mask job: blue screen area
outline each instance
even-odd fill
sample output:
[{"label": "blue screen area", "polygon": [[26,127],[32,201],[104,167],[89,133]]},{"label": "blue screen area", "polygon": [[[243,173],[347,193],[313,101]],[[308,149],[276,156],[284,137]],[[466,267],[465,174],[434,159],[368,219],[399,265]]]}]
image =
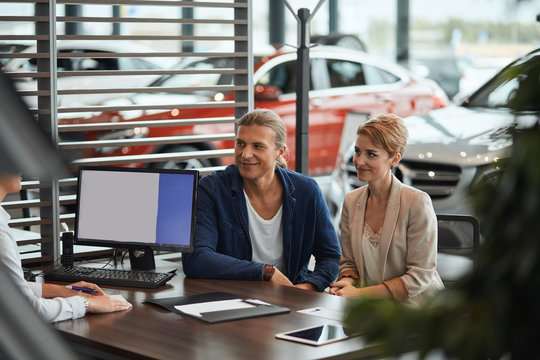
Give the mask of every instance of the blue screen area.
[{"label": "blue screen area", "polygon": [[193,197],[193,175],[189,176],[184,174],[180,176],[175,174],[159,174],[159,181],[158,210],[157,218],[156,235],[156,243],[161,244],[176,244],[189,245],[190,241],[192,201]]}]

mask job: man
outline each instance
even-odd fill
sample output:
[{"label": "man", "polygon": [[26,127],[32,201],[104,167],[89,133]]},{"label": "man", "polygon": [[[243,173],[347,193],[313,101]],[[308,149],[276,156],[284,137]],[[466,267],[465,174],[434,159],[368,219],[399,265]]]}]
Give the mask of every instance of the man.
[{"label": "man", "polygon": [[[331,221],[327,207],[319,187],[313,179],[286,169],[286,163],[283,156],[286,152],[286,129],[280,117],[271,110],[261,109],[246,114],[236,123],[235,164],[200,179],[194,252],[183,254],[183,267],[186,277],[247,280],[265,280],[273,283],[310,290],[323,291],[337,276],[340,253],[339,242]],[[313,271],[307,269],[312,254],[317,262]]]}]

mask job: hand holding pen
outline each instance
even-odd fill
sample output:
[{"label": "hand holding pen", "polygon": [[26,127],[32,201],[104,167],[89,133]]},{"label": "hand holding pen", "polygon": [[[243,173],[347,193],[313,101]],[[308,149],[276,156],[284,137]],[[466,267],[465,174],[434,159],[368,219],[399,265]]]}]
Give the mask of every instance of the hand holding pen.
[{"label": "hand holding pen", "polygon": [[81,282],[74,283],[67,286],[66,287],[71,290],[83,292],[83,293],[91,295],[106,295],[103,291],[98,285],[91,283],[83,281],[79,281]]},{"label": "hand holding pen", "polygon": [[98,291],[90,288],[82,287],[71,285],[69,285],[65,286],[69,289],[77,291],[79,291],[87,293],[98,294]]}]

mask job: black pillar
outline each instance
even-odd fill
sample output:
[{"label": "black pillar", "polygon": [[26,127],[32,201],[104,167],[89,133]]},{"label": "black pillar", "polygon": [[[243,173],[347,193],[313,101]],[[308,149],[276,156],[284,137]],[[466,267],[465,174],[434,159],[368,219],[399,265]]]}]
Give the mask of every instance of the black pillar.
[{"label": "black pillar", "polygon": [[[181,32],[183,36],[194,36],[194,24],[181,24]],[[182,13],[181,15],[183,19],[194,19],[194,10],[191,6],[189,7],[182,7]],[[182,47],[181,45],[182,52],[194,52],[194,45],[193,41],[182,41]],[[187,0],[192,1],[194,0]]]},{"label": "black pillar", "polygon": [[310,13],[309,9],[303,8],[298,10],[299,32],[299,46],[297,50],[297,66],[296,117],[296,130],[295,171],[304,174],[308,175],[309,165],[308,161],[309,149],[308,135],[309,133],[309,95],[310,73],[310,63],[309,52],[310,34],[309,27]]},{"label": "black pillar", "polygon": [[[65,27],[65,34],[70,35],[74,35],[81,34],[82,30],[81,23],[77,22],[66,22]],[[76,16],[78,17],[82,15],[82,10],[81,5],[65,5],[65,10],[66,16]]]},{"label": "black pillar", "polygon": [[338,4],[338,0],[329,0],[329,34],[338,32]]},{"label": "black pillar", "polygon": [[[120,35],[121,33],[121,23],[117,22],[114,22],[113,25],[113,29],[112,34],[115,35]],[[113,5],[112,11],[113,13],[113,17],[115,18],[120,17],[120,6],[116,5]]]},{"label": "black pillar", "polygon": [[284,20],[285,14],[285,9],[283,1],[268,0],[269,4],[269,41],[272,46],[277,49],[281,48],[284,44],[284,38],[285,24]]},{"label": "black pillar", "polygon": [[396,58],[397,62],[403,65],[407,65],[409,58],[409,0],[396,0],[397,4],[397,22],[396,31]]}]

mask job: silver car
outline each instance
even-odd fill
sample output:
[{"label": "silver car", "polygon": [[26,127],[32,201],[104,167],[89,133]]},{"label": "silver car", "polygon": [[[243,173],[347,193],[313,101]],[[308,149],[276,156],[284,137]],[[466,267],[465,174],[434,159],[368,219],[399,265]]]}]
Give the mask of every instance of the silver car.
[{"label": "silver car", "polygon": [[[401,162],[393,170],[396,176],[404,183],[422,190],[429,194],[437,214],[459,214],[474,215],[472,208],[468,201],[468,192],[472,183],[483,180],[488,180],[499,170],[497,160],[507,157],[512,143],[512,136],[508,130],[530,127],[540,122],[540,48],[519,58],[508,65],[458,105],[453,105],[432,111],[422,116],[411,116],[404,118],[410,137]],[[338,158],[338,163],[326,192],[326,199],[338,232],[342,204],[345,194],[363,184],[358,180],[352,159],[354,151],[352,143]],[[464,240],[447,239],[448,242]]]}]

